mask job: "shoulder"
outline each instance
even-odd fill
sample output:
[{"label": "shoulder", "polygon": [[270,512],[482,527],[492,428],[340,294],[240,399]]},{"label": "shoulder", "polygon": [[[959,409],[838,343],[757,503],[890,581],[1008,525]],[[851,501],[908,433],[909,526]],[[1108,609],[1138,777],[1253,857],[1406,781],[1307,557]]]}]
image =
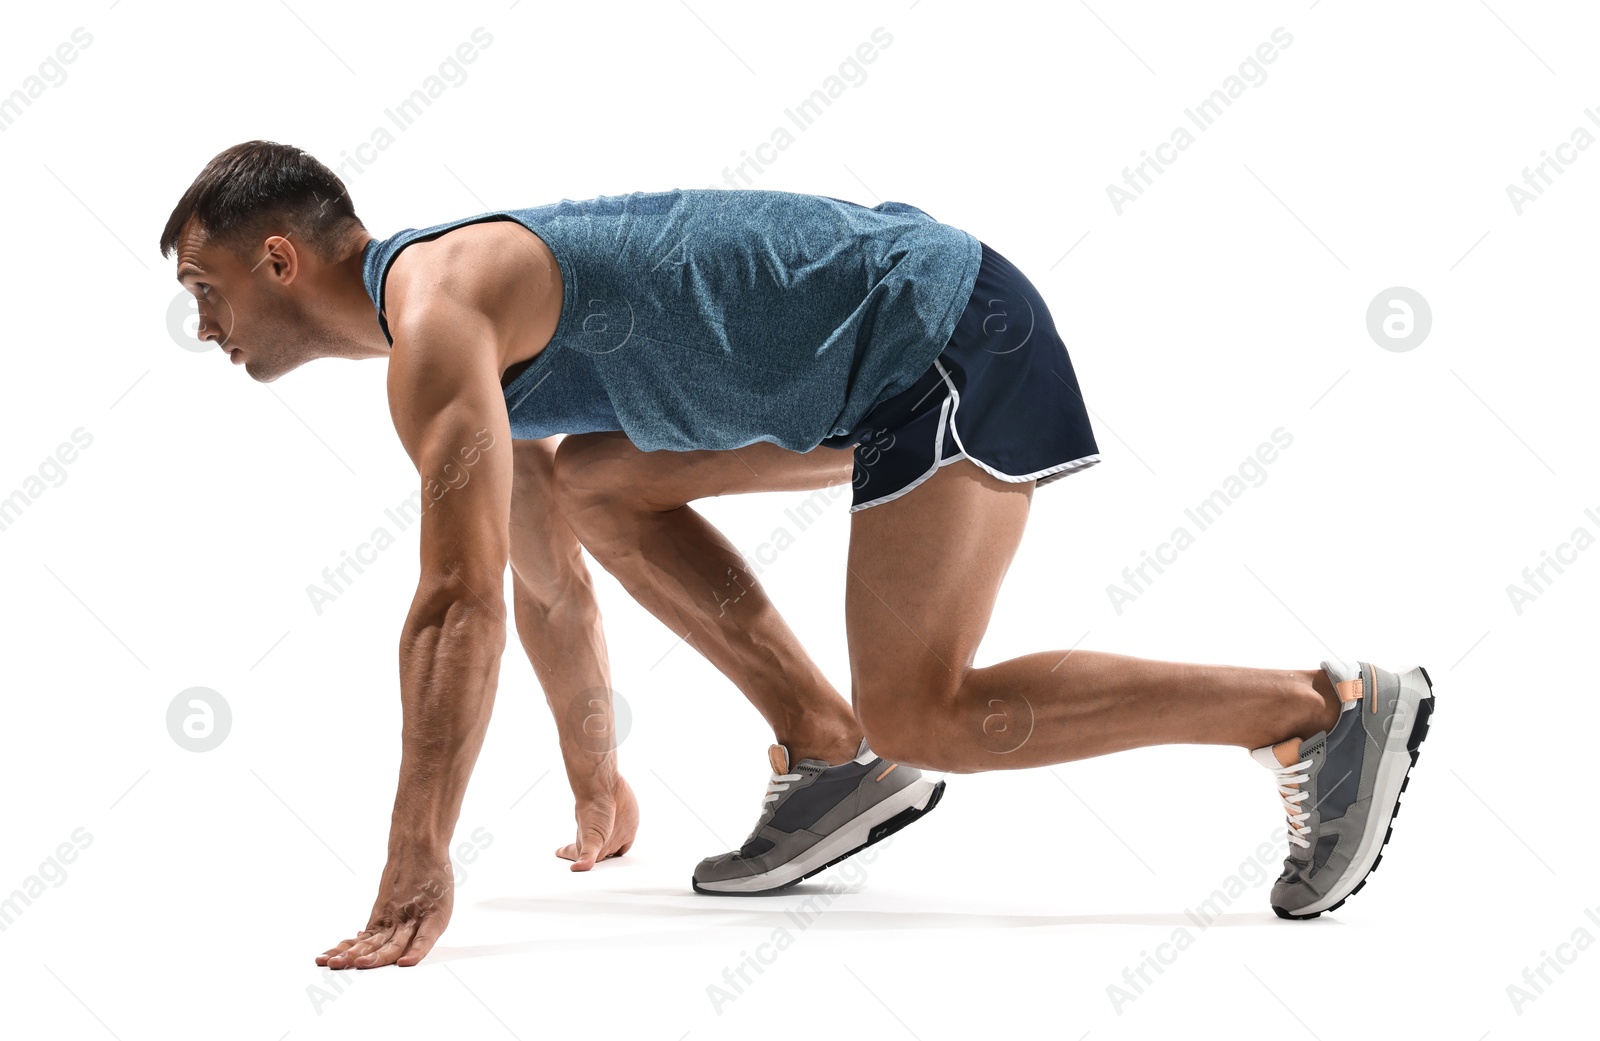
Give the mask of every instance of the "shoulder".
[{"label": "shoulder", "polygon": [[538,259],[529,230],[512,221],[489,221],[453,229],[439,236],[410,244],[395,257],[388,272],[385,302],[386,320],[397,335],[406,328],[430,327],[479,319],[492,325],[531,283],[530,272],[536,269]]}]

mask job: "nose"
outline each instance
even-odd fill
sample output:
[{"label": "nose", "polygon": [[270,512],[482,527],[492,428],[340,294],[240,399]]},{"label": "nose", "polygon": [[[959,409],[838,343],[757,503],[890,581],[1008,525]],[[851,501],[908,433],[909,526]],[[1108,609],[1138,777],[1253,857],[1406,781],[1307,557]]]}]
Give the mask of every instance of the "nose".
[{"label": "nose", "polygon": [[219,326],[209,320],[209,316],[202,310],[199,316],[199,325],[196,335],[199,340],[220,343],[222,339],[222,333]]}]

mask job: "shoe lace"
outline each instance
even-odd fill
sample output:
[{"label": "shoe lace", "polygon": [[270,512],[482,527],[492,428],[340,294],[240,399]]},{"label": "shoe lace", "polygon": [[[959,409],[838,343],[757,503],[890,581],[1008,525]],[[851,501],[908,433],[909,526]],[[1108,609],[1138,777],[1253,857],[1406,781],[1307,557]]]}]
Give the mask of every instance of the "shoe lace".
[{"label": "shoe lace", "polygon": [[801,780],[803,775],[796,773],[773,773],[766,789],[767,793],[762,800],[761,807],[764,813],[768,806],[780,798],[782,793],[788,789],[791,782]]},{"label": "shoe lace", "polygon": [[1310,844],[1306,837],[1312,829],[1305,822],[1310,816],[1310,810],[1301,810],[1299,804],[1309,798],[1310,792],[1298,786],[1309,780],[1311,761],[1303,759],[1298,762],[1276,768],[1274,772],[1278,785],[1278,791],[1287,815],[1289,828],[1288,837],[1290,842],[1306,849]]}]

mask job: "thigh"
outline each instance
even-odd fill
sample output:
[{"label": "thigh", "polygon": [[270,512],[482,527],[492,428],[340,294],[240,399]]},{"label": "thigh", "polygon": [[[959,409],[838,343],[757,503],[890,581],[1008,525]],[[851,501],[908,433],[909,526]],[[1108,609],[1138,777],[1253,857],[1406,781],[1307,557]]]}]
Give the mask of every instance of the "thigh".
[{"label": "thigh", "polygon": [[929,699],[953,695],[970,665],[986,629],[1002,581],[1023,534],[1035,482],[1006,482],[994,477],[964,458],[940,467],[932,476],[895,500],[852,513],[846,598],[846,622],[857,711],[898,713],[905,705],[882,705],[883,699]]},{"label": "thigh", "polygon": [[850,449],[820,446],[806,453],[794,452],[764,441],[737,449],[716,451],[641,451],[621,431],[566,435],[556,452],[556,465],[564,485],[604,496],[619,493],[649,505],[669,509],[706,497],[747,492],[807,490],[848,482],[851,478],[854,458]]}]

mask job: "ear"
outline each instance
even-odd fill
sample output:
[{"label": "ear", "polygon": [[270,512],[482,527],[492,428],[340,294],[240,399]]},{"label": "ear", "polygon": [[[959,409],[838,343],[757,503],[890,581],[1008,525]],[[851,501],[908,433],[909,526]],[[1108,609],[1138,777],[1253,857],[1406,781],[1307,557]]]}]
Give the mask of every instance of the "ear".
[{"label": "ear", "polygon": [[258,255],[252,262],[252,271],[265,269],[283,285],[291,284],[298,275],[300,267],[298,251],[289,236],[271,235],[264,240]]}]

